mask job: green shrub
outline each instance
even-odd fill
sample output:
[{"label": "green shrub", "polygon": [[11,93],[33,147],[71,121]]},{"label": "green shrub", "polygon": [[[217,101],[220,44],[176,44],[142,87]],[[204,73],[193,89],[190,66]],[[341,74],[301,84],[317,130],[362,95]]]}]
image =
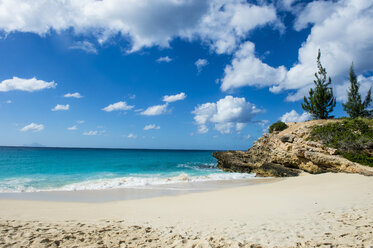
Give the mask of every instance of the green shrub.
[{"label": "green shrub", "polygon": [[373,166],[372,150],[373,146],[373,120],[365,118],[357,118],[353,119],[345,119],[341,121],[329,123],[319,126],[317,125],[313,126],[308,139],[315,141],[321,141],[325,145],[337,149],[337,153],[350,160],[351,161],[360,163],[366,165]]},{"label": "green shrub", "polygon": [[274,123],[269,127],[269,133],[271,133],[275,131],[280,131],[284,130],[288,127],[285,123],[281,121],[278,121]]}]

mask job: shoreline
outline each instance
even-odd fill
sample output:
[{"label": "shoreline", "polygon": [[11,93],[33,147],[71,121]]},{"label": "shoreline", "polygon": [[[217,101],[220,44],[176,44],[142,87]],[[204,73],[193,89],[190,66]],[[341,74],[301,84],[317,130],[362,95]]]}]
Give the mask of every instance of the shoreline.
[{"label": "shoreline", "polygon": [[[180,242],[179,247],[185,247],[189,244],[203,244],[207,247],[219,244],[223,247],[230,247],[240,244],[244,247],[254,244],[259,244],[263,247],[312,247],[318,245],[359,247],[373,245],[373,178],[354,174],[336,174],[328,173],[317,175],[304,175],[269,183],[229,188],[219,190],[186,194],[133,200],[95,203],[59,202],[12,200],[0,200],[0,221],[4,229],[11,230],[12,236],[4,237],[20,242],[40,242],[47,237],[50,242],[58,241],[65,245],[92,245],[87,237],[92,237],[95,243],[99,238],[103,243],[122,240],[129,248],[143,245],[153,247],[159,246],[172,247],[173,242]],[[77,238],[72,240],[60,235],[62,231]],[[25,232],[34,235],[32,240],[26,237]],[[49,230],[42,232],[37,228],[45,228]],[[126,230],[126,232],[117,234],[118,230]],[[108,227],[100,233],[102,226]],[[82,236],[84,241],[77,240]],[[22,232],[16,231],[21,228]]]},{"label": "shoreline", "polygon": [[166,196],[173,196],[194,193],[205,192],[245,186],[252,186],[257,184],[270,183],[282,180],[281,178],[266,178],[252,177],[254,178],[241,179],[219,180],[204,181],[186,182],[182,182],[167,184],[153,185],[123,188],[111,189],[80,190],[64,191],[55,190],[51,191],[23,192],[18,192],[0,193],[0,200],[22,200],[55,202],[89,202],[93,203],[108,202],[128,200],[133,200],[151,198]]}]

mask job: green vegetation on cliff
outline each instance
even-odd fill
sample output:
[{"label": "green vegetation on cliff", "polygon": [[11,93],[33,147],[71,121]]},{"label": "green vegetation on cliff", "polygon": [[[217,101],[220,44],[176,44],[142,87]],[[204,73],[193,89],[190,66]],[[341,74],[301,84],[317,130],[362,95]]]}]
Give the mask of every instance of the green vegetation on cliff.
[{"label": "green vegetation on cliff", "polygon": [[318,125],[313,126],[308,139],[315,141],[321,141],[326,146],[337,149],[338,154],[339,154],[351,161],[366,165],[373,167],[373,120],[366,118],[355,118],[353,119],[344,119],[340,121],[328,123],[320,126]]},{"label": "green vegetation on cliff", "polygon": [[278,121],[276,122],[271,125],[270,126],[268,130],[270,134],[271,133],[275,131],[281,131],[287,129],[285,128],[289,128],[288,127],[285,123],[281,121]]}]

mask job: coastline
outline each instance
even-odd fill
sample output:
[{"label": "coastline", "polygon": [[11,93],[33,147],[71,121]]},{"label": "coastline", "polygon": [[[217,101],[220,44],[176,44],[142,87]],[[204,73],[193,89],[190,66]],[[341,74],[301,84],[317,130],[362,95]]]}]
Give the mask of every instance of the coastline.
[{"label": "coastline", "polygon": [[251,177],[253,178],[222,180],[200,181],[187,181],[168,184],[158,184],[143,186],[124,188],[105,189],[83,190],[62,191],[58,190],[48,191],[26,192],[18,192],[0,193],[0,200],[22,200],[58,202],[81,202],[94,203],[120,201],[142,199],[166,196],[173,196],[194,193],[205,192],[237,187],[247,186],[259,184],[275,182],[283,179],[280,178],[269,178]]},{"label": "coastline", "polygon": [[[275,182],[222,189],[212,191],[134,200],[118,201],[99,203],[57,202],[14,200],[0,200],[0,218],[2,229],[7,229],[10,236],[6,235],[2,239],[35,244],[47,238],[46,245],[57,240],[59,244],[70,245],[93,245],[88,240],[89,232],[99,229],[101,224],[111,227],[94,237],[92,241],[99,239],[105,244],[122,240],[127,247],[134,247],[146,244],[153,246],[159,245],[181,247],[197,243],[205,247],[219,244],[223,247],[229,247],[240,244],[246,247],[253,244],[259,244],[265,247],[293,247],[300,245],[312,247],[318,244],[325,244],[356,247],[373,245],[373,181],[371,177],[353,174],[336,174],[328,173],[317,175],[304,175]],[[62,229],[71,236],[84,236],[83,241],[67,239],[61,233]],[[47,227],[48,231],[42,232],[36,230],[42,227]],[[115,234],[119,227],[127,232]],[[83,234],[71,233],[71,228]],[[31,234],[32,239],[25,234]],[[20,228],[23,232],[16,232]]]}]

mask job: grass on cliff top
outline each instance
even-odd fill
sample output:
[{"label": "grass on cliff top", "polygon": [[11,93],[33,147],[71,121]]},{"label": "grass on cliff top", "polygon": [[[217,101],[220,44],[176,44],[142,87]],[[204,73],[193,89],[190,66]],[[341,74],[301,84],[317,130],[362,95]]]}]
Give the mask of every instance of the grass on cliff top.
[{"label": "grass on cliff top", "polygon": [[373,119],[362,118],[348,119],[350,118],[345,118],[340,121],[328,123],[320,126],[318,125],[313,126],[308,139],[314,141],[320,141],[325,145],[337,149],[337,153],[349,160],[355,162],[373,167]]}]

